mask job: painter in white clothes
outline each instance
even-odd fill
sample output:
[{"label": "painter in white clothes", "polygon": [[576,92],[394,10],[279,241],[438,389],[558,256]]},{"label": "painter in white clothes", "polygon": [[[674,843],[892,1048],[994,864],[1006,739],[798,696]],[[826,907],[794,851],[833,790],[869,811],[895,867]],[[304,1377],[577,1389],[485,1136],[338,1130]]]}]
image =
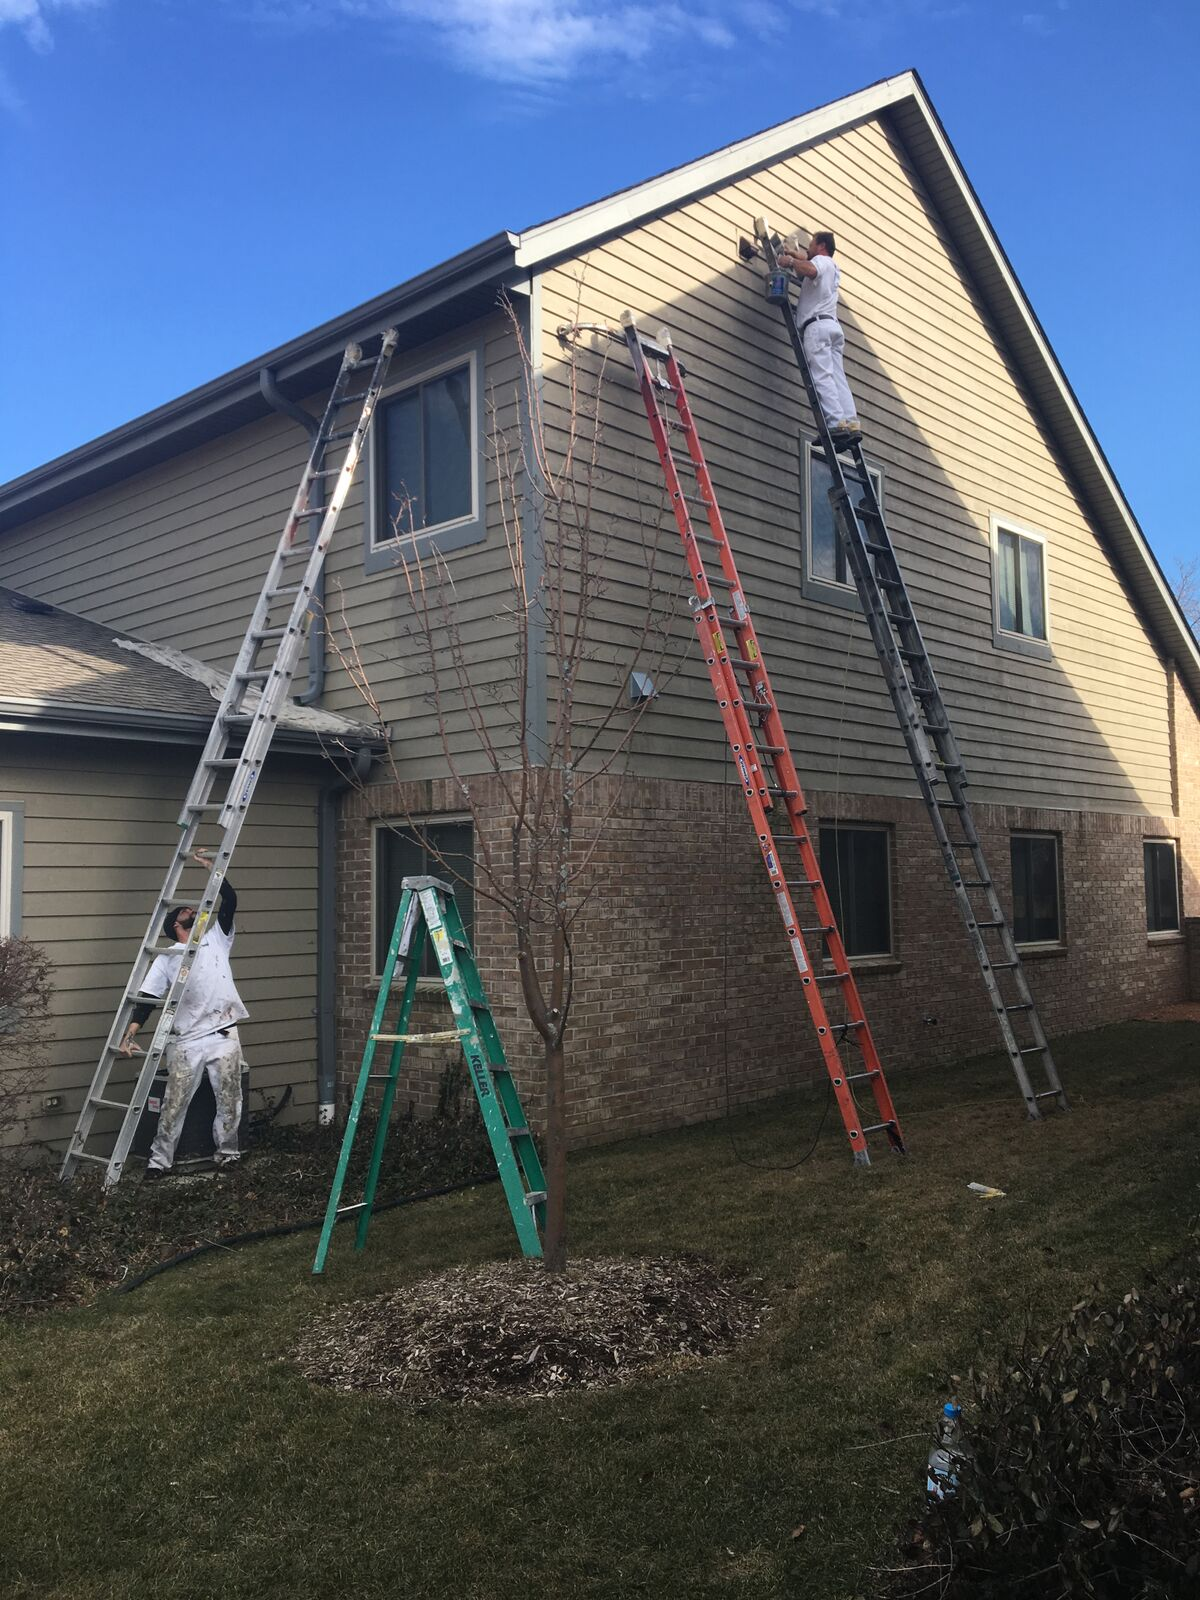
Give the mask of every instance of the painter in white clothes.
[{"label": "painter in white clothes", "polygon": [[[184,992],[175,1016],[171,1042],[165,1055],[168,1074],[157,1131],[149,1157],[147,1176],[163,1174],[171,1168],[188,1107],[205,1074],[212,1085],[216,1109],[213,1127],[214,1161],[218,1167],[231,1164],[239,1159],[238,1132],[241,1115],[241,1051],[237,1024],[249,1015],[235,987],[230,964],[237,896],[227,880],[222,882],[215,918],[202,933]],[[140,990],[145,1002],[136,1005],[122,1044],[123,1053],[132,1053],[132,1040],[153,1009],[153,1002],[165,998],[180,968],[197,909],[191,906],[176,906],[165,915],[162,935],[175,941],[173,948],[156,957]],[[199,851],[195,858],[202,867],[210,865],[209,859]]]},{"label": "painter in white clothes", "polygon": [[779,264],[795,272],[800,284],[795,313],[812,379],[827,425],[834,435],[859,432],[856,407],[845,377],[843,362],[844,336],[837,313],[841,273],[833,258],[836,246],[832,232],[815,231],[807,250],[790,238],[778,255]]}]

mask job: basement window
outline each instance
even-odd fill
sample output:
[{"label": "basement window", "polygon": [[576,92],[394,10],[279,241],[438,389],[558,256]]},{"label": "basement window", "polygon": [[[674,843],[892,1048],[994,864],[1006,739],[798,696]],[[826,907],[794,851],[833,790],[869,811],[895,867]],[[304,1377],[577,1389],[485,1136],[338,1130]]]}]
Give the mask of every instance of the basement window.
[{"label": "basement window", "polygon": [[[375,825],[373,836],[373,930],[374,974],[378,979],[382,974],[402,896],[402,879],[407,876],[434,876],[452,885],[466,934],[473,947],[474,931],[473,865],[473,830],[469,819],[440,819],[421,823],[415,827],[405,822],[380,822]],[[427,939],[421,970],[422,977],[437,978],[441,975],[431,944]]]},{"label": "basement window", "polygon": [[1048,659],[1050,654],[1049,637],[1049,618],[1044,535],[994,515],[991,520],[993,568],[993,641],[996,647]]},{"label": "basement window", "polygon": [[1013,833],[1010,844],[1013,902],[1013,937],[1018,945],[1058,945],[1062,943],[1061,897],[1058,836],[1053,834]]},{"label": "basement window", "polygon": [[892,948],[889,829],[881,826],[841,824],[821,824],[819,834],[821,871],[848,957],[873,957],[890,955]]},{"label": "basement window", "polygon": [[[803,591],[807,598],[857,609],[859,604],[853,576],[849,566],[844,543],[828,497],[833,477],[818,442],[806,439],[802,446],[802,480],[804,540]],[[867,466],[876,497],[883,510],[883,478],[879,469]],[[851,495],[855,496],[857,485],[848,484]]]},{"label": "basement window", "polygon": [[368,520],[366,562],[368,572],[394,567],[408,549],[422,553],[432,547],[445,551],[479,541],[484,535],[479,466],[482,433],[480,392],[481,348],[402,381],[383,394],[372,425],[368,477],[371,514]]},{"label": "basement window", "polygon": [[1178,862],[1176,842],[1172,840],[1146,840],[1143,845],[1147,922],[1148,933],[1176,933],[1180,931]]}]

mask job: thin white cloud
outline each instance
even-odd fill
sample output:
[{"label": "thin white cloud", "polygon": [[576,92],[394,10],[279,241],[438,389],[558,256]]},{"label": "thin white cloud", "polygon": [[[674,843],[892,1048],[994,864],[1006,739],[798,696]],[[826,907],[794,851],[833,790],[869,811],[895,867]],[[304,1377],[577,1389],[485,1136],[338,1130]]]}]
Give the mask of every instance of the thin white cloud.
[{"label": "thin white cloud", "polygon": [[37,51],[44,53],[53,47],[53,38],[49,22],[56,12],[91,8],[106,3],[106,0],[0,0],[0,28],[15,26],[21,30],[28,44]]},{"label": "thin white cloud", "polygon": [[636,4],[610,0],[257,0],[251,11],[260,18],[306,26],[349,19],[392,25],[399,36],[431,47],[469,75],[524,90],[566,86],[583,74],[610,74],[615,68],[652,66],[656,52],[674,42],[688,40],[714,50],[730,49],[736,42],[735,33],[725,19],[731,8],[715,0],[689,5],[681,3]]}]

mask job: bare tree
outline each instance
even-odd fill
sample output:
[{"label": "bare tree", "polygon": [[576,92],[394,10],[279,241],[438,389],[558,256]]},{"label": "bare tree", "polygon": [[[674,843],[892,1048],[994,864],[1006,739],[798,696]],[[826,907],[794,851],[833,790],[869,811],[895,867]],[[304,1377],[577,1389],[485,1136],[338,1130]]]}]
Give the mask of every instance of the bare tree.
[{"label": "bare tree", "polygon": [[1177,574],[1174,586],[1175,594],[1189,626],[1195,635],[1200,639],[1200,558],[1194,557],[1188,560],[1178,559],[1177,564]]},{"label": "bare tree", "polygon": [[[666,561],[660,578],[661,487],[653,524],[647,527],[635,480],[632,505],[613,512],[623,487],[602,470],[604,389],[610,343],[603,329],[589,350],[564,330],[561,381],[548,417],[518,317],[506,307],[520,362],[520,377],[509,408],[489,394],[487,443],[508,567],[507,595],[492,619],[512,642],[511,668],[485,679],[467,643],[451,563],[413,537],[411,511],[404,507],[395,523],[418,649],[447,770],[474,822],[474,893],[497,904],[513,928],[522,999],[542,1047],[545,1094],[546,1217],[543,1244],[547,1270],[562,1270],[567,1256],[567,1035],[580,952],[573,937],[593,889],[595,854],[621,798],[621,782],[597,787],[600,778],[623,777],[633,736],[657,688],[676,670],[689,631],[672,626],[682,611],[683,564]],[[616,530],[623,516],[632,518],[645,598],[636,622],[612,637],[612,623],[600,617]],[[382,725],[385,712],[343,613],[336,649],[360,693]],[[498,789],[507,815],[498,835],[483,795]],[[434,860],[447,864],[417,818],[405,818]],[[648,678],[645,698],[630,693],[634,670]],[[541,658],[546,677],[544,725],[538,711]],[[389,748],[392,777],[403,785],[393,750]]]}]

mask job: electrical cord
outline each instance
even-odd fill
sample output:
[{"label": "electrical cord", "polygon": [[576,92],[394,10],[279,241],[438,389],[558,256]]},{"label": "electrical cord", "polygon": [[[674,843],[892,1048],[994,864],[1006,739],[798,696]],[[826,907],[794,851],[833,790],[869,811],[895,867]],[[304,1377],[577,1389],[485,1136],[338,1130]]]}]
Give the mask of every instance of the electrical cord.
[{"label": "electrical cord", "polygon": [[[232,1250],[243,1245],[312,1230],[323,1226],[323,1216],[280,1225],[203,1243],[154,1265],[132,1278],[127,1278],[110,1292],[120,1294],[131,1292],[153,1278],[210,1252],[218,1250]],[[495,1172],[449,1185],[431,1189],[377,1203],[370,1208],[372,1215],[499,1181],[499,1173]]]}]

